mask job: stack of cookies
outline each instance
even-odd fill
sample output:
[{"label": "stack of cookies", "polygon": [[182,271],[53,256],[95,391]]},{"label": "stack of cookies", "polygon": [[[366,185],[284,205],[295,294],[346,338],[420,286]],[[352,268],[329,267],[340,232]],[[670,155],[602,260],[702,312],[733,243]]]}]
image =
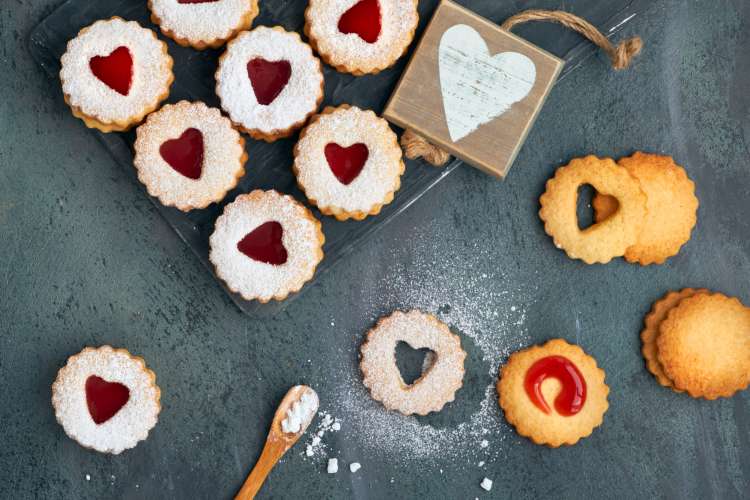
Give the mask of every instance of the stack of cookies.
[{"label": "stack of cookies", "polygon": [[645,319],[645,327],[641,334],[643,355],[648,369],[663,386],[671,388],[677,392],[686,392],[693,397],[713,400],[719,397],[731,397],[735,392],[745,389],[750,382],[750,310],[737,299],[703,289],[688,288],[669,293],[654,303],[650,312]]},{"label": "stack of cookies", "polygon": [[[553,239],[557,247],[562,249],[572,258],[580,259],[589,264],[606,263],[614,258],[623,256],[629,262],[643,265],[660,264],[676,254],[689,239],[697,220],[696,214],[699,203],[694,193],[695,187],[683,168],[675,163],[670,156],[637,152],[631,156],[619,159],[616,163],[611,159],[591,156],[574,159],[567,165],[557,169],[554,177],[547,182],[545,192],[540,199],[541,208],[539,212],[546,231]],[[579,229],[576,213],[578,188],[587,184],[593,185],[597,192],[592,204],[595,212],[595,224],[585,229]]]}]

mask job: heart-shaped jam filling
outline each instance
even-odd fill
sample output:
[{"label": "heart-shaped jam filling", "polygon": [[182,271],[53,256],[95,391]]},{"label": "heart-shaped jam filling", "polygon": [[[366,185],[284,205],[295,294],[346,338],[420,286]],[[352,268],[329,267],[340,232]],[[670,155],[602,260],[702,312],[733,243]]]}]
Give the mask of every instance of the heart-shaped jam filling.
[{"label": "heart-shaped jam filling", "polygon": [[270,105],[282,91],[289,81],[291,74],[291,66],[288,60],[273,61],[269,61],[260,57],[256,57],[247,63],[247,71],[257,102],[262,105]]},{"label": "heart-shaped jam filling", "polygon": [[349,184],[359,175],[367,160],[369,155],[369,151],[366,145],[362,143],[356,143],[348,147],[342,147],[335,143],[328,143],[324,149],[325,156],[331,170],[340,182],[345,185]]},{"label": "heart-shaped jam filling", "polygon": [[363,40],[368,43],[375,43],[379,36],[381,29],[381,15],[378,0],[361,0],[345,12],[340,18],[338,24],[338,30],[344,34],[355,33]]},{"label": "heart-shaped jam filling", "polygon": [[160,146],[159,151],[163,159],[176,171],[184,176],[194,180],[201,178],[204,153],[204,149],[203,136],[200,130],[193,128],[188,128],[183,132],[179,138],[167,140]]},{"label": "heart-shaped jam filling", "polygon": [[108,382],[98,376],[92,375],[87,378],[85,385],[86,399],[89,412],[92,418],[96,424],[102,424],[114,416],[129,400],[129,389],[125,385],[115,382]]},{"label": "heart-shaped jam filling", "polygon": [[246,235],[237,245],[239,251],[251,258],[257,261],[269,264],[276,265],[284,264],[287,260],[287,252],[282,242],[283,228],[279,222],[275,221],[270,221],[262,224]]},{"label": "heart-shaped jam filling", "polygon": [[104,83],[111,88],[122,95],[128,95],[131,86],[133,70],[132,72],[133,61],[131,54],[128,48],[124,46],[120,46],[107,56],[96,56],[91,58],[89,62],[90,69],[95,76]]}]

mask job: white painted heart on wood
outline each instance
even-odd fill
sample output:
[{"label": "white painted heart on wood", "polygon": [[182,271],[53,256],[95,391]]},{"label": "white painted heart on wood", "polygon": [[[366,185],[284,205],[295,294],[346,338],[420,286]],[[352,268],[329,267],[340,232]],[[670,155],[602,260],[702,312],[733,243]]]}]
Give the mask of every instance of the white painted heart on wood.
[{"label": "white painted heart on wood", "polygon": [[471,133],[481,125],[503,114],[515,103],[523,99],[532,89],[536,76],[536,68],[532,60],[525,55],[515,52],[503,52],[491,56],[484,40],[476,30],[464,23],[453,26],[444,32],[440,41],[438,54],[441,89],[447,126],[452,141],[456,142]]}]

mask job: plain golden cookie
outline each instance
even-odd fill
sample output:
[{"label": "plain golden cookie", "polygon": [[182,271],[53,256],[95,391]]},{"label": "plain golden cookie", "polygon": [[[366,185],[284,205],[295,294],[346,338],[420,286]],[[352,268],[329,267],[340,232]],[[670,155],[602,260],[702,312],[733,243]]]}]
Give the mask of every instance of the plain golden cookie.
[{"label": "plain golden cookie", "polygon": [[[501,367],[497,388],[500,406],[503,410],[506,418],[516,429],[519,434],[529,438],[535,443],[555,447],[563,445],[572,445],[582,438],[590,435],[602,422],[609,405],[607,400],[609,389],[605,382],[605,372],[597,366],[596,361],[579,347],[568,343],[561,339],[553,339],[541,346],[534,346],[512,354],[505,365]],[[539,360],[551,356],[562,356],[575,365],[586,383],[586,398],[578,412],[569,416],[563,416],[555,410],[546,413],[536,406],[526,392],[525,381],[527,371]],[[540,391],[547,402],[554,401],[563,387],[557,378],[548,378],[543,381]]]},{"label": "plain golden cookie", "polygon": [[684,299],[668,313],[667,317],[661,324],[657,342],[657,355],[667,377],[672,380],[675,387],[686,391],[693,397],[712,399],[731,396],[737,391],[746,388],[750,382],[750,309],[742,305],[739,300],[716,293],[712,294],[698,294]]},{"label": "plain golden cookie", "polygon": [[[678,165],[668,156],[637,152],[631,156],[621,159],[617,162],[637,179],[647,198],[647,213],[644,225],[638,237],[637,243],[627,249],[623,257],[629,262],[643,265],[662,264],[668,258],[677,254],[682,246],[690,239],[691,232],[697,221],[698,200],[695,195],[695,185],[688,177],[684,169]],[[610,196],[597,194],[593,201],[596,222],[601,222],[613,214],[617,208],[617,201]]]},{"label": "plain golden cookie", "polygon": [[651,310],[644,320],[644,328],[641,333],[642,347],[642,353],[645,359],[647,368],[655,377],[662,386],[671,388],[677,392],[683,392],[673,386],[672,382],[665,374],[657,356],[657,348],[656,341],[661,323],[667,316],[670,310],[676,306],[682,299],[693,296],[698,293],[708,293],[708,290],[704,289],[685,288],[679,291],[674,291],[670,292],[654,303]]},{"label": "plain golden cookie", "polygon": [[[538,214],[544,223],[545,230],[553,239],[556,246],[565,250],[569,257],[580,259],[589,264],[609,262],[612,258],[622,256],[629,247],[635,244],[643,225],[646,214],[646,197],[636,179],[625,169],[618,167],[612,159],[608,158],[601,159],[592,155],[574,159],[567,165],[559,168],[552,179],[548,180],[545,193],[540,197],[541,208]],[[577,219],[577,203],[579,186],[591,184],[598,192],[613,196],[619,202],[619,209],[607,219],[580,230]]]}]

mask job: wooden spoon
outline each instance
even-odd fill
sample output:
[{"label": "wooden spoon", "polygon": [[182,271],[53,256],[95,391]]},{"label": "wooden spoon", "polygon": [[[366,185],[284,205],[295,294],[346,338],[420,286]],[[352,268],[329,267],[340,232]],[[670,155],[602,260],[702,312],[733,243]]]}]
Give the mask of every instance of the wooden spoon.
[{"label": "wooden spoon", "polygon": [[[259,459],[236,496],[234,500],[249,500],[253,499],[262,486],[267,476],[273,467],[289,448],[291,448],[304,433],[318,411],[318,397],[316,392],[308,386],[298,384],[290,389],[280,403],[272,421],[265,445]],[[307,391],[314,396],[314,409],[307,420],[302,422],[299,431],[295,433],[285,433],[282,428],[282,421],[288,416],[287,412]]]}]

